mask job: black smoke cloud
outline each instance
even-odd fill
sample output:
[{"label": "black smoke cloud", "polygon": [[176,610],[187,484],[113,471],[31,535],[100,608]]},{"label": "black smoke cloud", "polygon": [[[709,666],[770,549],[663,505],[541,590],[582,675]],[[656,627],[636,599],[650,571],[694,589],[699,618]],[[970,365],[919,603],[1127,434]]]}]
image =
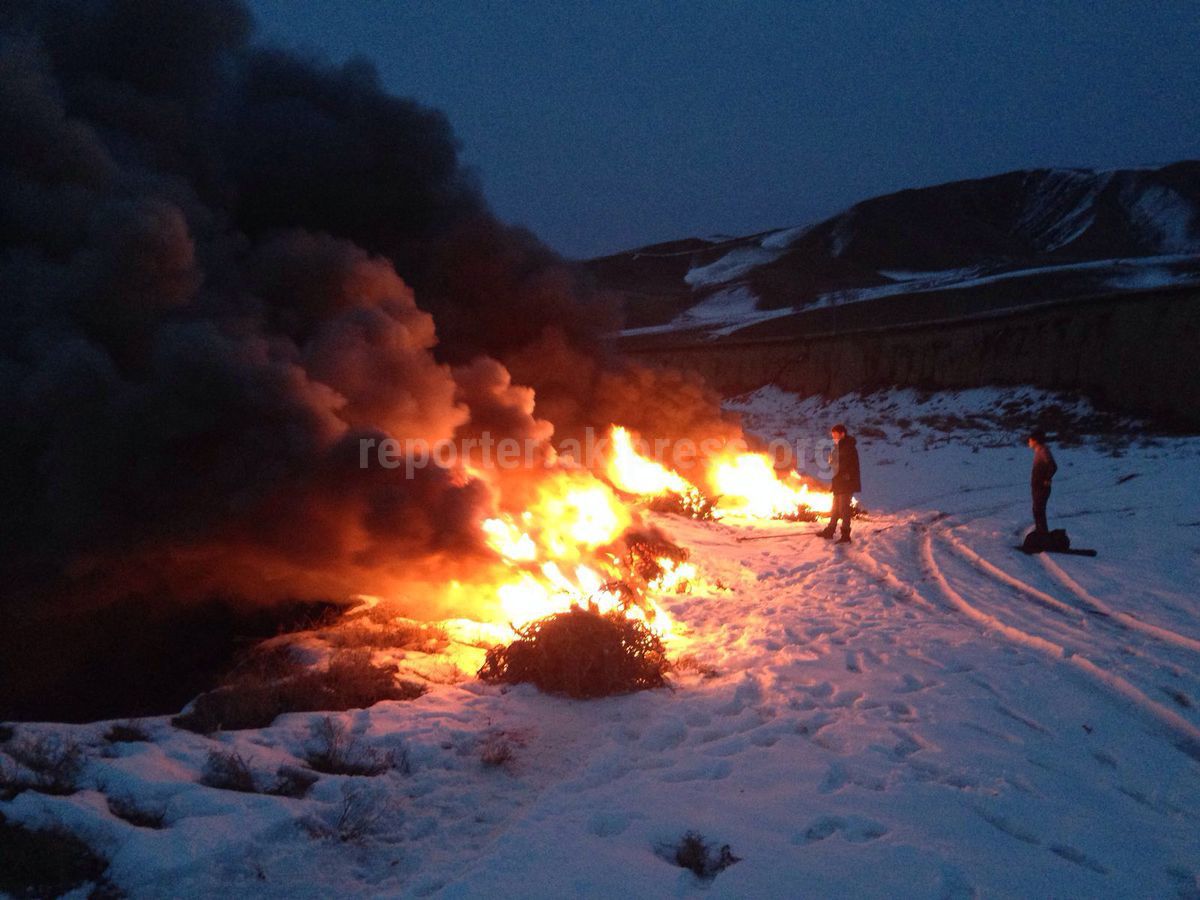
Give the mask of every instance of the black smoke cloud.
[{"label": "black smoke cloud", "polygon": [[[489,500],[485,491],[430,468],[403,482],[392,472],[358,469],[359,437],[449,438],[471,418],[448,363],[437,357],[434,319],[414,299],[416,285],[455,323],[439,352],[456,361],[505,352],[525,340],[531,322],[586,321],[585,302],[552,253],[491,217],[440,113],[383,92],[370,65],[327,66],[252,45],[248,12],[230,0],[9,4],[0,23],[0,381],[3,583],[9,596],[48,582],[183,595],[229,590],[259,596],[353,591],[363,572],[450,552],[470,554]],[[501,295],[455,270],[463,248],[492,257],[473,264],[504,286]],[[505,304],[505,317],[475,310]]]},{"label": "black smoke cloud", "polygon": [[[11,0],[0,14],[0,428],[0,596],[244,596],[259,599],[366,592],[414,570],[437,571],[480,552],[478,524],[496,502],[487,488],[433,468],[403,480],[399,470],[359,469],[360,438],[451,438],[488,429],[545,440],[554,425],[570,432],[619,414],[634,428],[707,427],[716,420],[712,399],[701,388],[622,366],[603,354],[600,336],[614,325],[611,308],[534,236],[494,219],[442,113],[385,92],[369,63],[334,66],[254,44],[249,12],[236,0]],[[667,403],[662,386],[681,391]]]}]

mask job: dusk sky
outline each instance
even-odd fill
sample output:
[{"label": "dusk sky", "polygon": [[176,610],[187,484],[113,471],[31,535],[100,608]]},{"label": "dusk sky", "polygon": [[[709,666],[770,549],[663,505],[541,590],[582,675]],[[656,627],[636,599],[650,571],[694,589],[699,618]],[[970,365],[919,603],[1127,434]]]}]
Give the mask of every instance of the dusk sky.
[{"label": "dusk sky", "polygon": [[251,0],[263,39],[341,61],[360,55],[375,63],[387,88],[445,110],[496,212],[506,221],[526,225],[563,254],[584,257],[691,235],[740,234],[817,220],[865,197],[905,188],[1035,166],[1117,167],[1159,164],[1200,155],[1200,4],[1193,2],[986,3],[982,2],[548,2]]}]

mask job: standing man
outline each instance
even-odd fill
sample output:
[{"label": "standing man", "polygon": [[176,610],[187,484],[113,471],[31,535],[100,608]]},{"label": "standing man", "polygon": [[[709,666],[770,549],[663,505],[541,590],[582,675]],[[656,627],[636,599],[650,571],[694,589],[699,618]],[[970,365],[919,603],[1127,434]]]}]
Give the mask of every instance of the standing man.
[{"label": "standing man", "polygon": [[833,473],[832,480],[833,505],[829,525],[818,534],[827,539],[834,537],[839,519],[841,520],[841,536],[836,544],[851,543],[852,494],[861,491],[860,467],[855,438],[849,435],[845,426],[839,423],[831,427],[831,436],[835,442],[829,461]]},{"label": "standing man", "polygon": [[1046,443],[1046,435],[1042,430],[1035,430],[1028,436],[1028,445],[1034,452],[1031,477],[1032,508],[1036,532],[1042,536],[1049,533],[1046,512],[1047,504],[1051,491],[1052,478],[1058,470],[1053,456]]}]

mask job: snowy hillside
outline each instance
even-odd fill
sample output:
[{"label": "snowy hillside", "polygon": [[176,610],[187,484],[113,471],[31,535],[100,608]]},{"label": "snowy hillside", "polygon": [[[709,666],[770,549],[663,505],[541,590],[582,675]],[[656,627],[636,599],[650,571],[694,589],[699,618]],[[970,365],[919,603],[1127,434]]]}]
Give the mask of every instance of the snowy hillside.
[{"label": "snowy hillside", "polygon": [[1032,170],[905,191],[867,200],[823,222],[739,238],[678,242],[594,260],[587,264],[602,284],[625,295],[629,335],[674,331],[724,335],[772,317],[841,304],[949,291],[962,293],[964,312],[1045,299],[1200,283],[1200,162],[1183,162],[1161,168],[1102,172],[1064,169]]},{"label": "snowy hillside", "polygon": [[[87,755],[77,792],[63,797],[29,790],[0,805],[7,821],[70,830],[110,863],[106,878],[131,896],[661,897],[1200,897],[1200,511],[1200,438],[1152,438],[1076,403],[1026,390],[923,395],[897,391],[825,402],[766,389],[732,403],[755,432],[811,445],[838,419],[860,435],[867,516],[850,545],[837,547],[810,535],[815,525],[711,523],[661,517],[701,569],[701,589],[669,609],[683,630],[673,688],[586,703],[478,683],[468,673],[483,651],[458,643],[453,656],[409,652],[401,662],[430,685],[424,697],[332,716],[368,751],[395,763],[378,775],[321,775],[303,799],[224,790],[197,783],[212,750],[234,750],[260,775],[301,768],[322,715],[288,714],[268,728],[201,737],[154,718],[140,723],[149,741],[105,741],[109,725],[15,725],[0,751],[47,733],[79,741]],[[1018,438],[1032,418],[1064,430],[1050,516],[1099,558],[1027,557],[1012,551],[1027,521],[1029,452]],[[671,848],[690,829],[740,858],[707,884],[670,862]],[[129,822],[129,808],[151,812],[152,825]]]}]

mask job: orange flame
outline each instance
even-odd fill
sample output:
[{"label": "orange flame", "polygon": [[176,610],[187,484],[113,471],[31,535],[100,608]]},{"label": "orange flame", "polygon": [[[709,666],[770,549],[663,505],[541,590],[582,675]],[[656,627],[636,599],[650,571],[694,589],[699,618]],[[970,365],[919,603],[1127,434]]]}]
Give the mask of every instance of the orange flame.
[{"label": "orange flame", "polygon": [[[708,470],[709,483],[718,496],[717,515],[733,515],[751,518],[774,518],[793,515],[801,508],[824,514],[832,509],[832,494],[812,490],[794,472],[780,477],[766,455],[752,452],[737,453],[731,451],[712,459]],[[654,497],[674,493],[694,502],[703,498],[701,492],[679,474],[637,452],[630,434],[623,426],[612,426],[609,451],[605,467],[606,478],[619,490],[633,495]]]},{"label": "orange flame", "polygon": [[[539,485],[537,499],[517,519],[507,514],[484,521],[483,527],[488,544],[504,561],[512,575],[495,589],[501,611],[513,628],[576,606],[591,607],[604,614],[618,609],[631,618],[641,620],[665,638],[672,631],[669,618],[650,596],[641,598],[641,606],[630,602],[618,583],[621,577],[616,558],[601,549],[619,539],[632,522],[630,513],[610,488],[587,473],[559,471]],[[690,575],[673,564],[646,590],[656,593],[677,592]]]},{"label": "orange flame", "polygon": [[606,466],[606,474],[613,485],[626,493],[638,495],[658,495],[671,492],[683,495],[696,490],[688,481],[666,467],[639,454],[635,448],[630,433],[623,426],[612,426],[610,438],[611,451]]},{"label": "orange flame", "polygon": [[719,509],[725,514],[759,518],[774,518],[793,514],[803,507],[816,512],[829,512],[832,508],[832,495],[824,492],[813,491],[792,472],[781,480],[766,454],[740,453],[734,456],[715,458],[710,466],[710,478],[720,498]]}]

